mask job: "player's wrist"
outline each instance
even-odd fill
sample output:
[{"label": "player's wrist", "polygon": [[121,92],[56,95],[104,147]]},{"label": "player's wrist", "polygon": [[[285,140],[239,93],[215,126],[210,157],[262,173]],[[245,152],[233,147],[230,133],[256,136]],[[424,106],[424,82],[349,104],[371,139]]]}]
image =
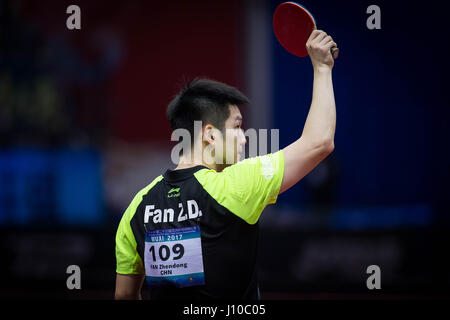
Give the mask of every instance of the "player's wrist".
[{"label": "player's wrist", "polygon": [[321,64],[319,65],[313,65],[314,73],[331,73],[333,67],[325,64]]}]

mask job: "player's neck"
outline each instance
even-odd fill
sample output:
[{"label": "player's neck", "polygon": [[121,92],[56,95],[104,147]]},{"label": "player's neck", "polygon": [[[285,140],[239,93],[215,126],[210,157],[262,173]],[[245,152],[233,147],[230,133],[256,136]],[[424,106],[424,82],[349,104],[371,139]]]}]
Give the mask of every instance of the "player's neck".
[{"label": "player's neck", "polygon": [[183,155],[181,156],[178,164],[175,170],[190,168],[201,165],[217,171],[221,171],[218,165],[213,161],[205,161],[201,158],[199,159],[195,157],[191,154],[186,154],[188,155]]}]

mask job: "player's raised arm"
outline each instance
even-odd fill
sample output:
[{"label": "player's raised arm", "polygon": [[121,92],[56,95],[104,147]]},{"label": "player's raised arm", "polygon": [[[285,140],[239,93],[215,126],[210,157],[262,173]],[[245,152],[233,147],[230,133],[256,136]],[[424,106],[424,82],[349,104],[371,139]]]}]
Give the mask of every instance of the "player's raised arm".
[{"label": "player's raised arm", "polygon": [[307,174],[334,150],[334,139],[336,119],[335,101],[334,96],[332,78],[332,69],[334,64],[334,60],[330,52],[330,49],[337,46],[333,39],[324,32],[320,30],[314,30],[308,40],[306,45],[314,70],[314,78],[312,102],[310,108],[301,137],[290,145],[283,149],[285,162],[285,166],[283,180],[280,190],[281,193],[290,188]]}]

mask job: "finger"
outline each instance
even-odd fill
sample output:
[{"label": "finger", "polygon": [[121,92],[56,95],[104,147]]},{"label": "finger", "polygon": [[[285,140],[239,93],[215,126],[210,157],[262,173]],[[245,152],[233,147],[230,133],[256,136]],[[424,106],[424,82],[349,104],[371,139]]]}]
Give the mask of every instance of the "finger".
[{"label": "finger", "polygon": [[327,37],[327,34],[325,32],[321,31],[320,32],[313,40],[314,43],[319,44],[323,39]]},{"label": "finger", "polygon": [[319,35],[321,31],[316,29],[314,29],[311,34],[308,40],[308,41],[312,41],[313,40]]},{"label": "finger", "polygon": [[323,38],[319,44],[321,46],[326,44],[331,41],[333,41],[332,37],[330,36],[326,36],[324,39]]},{"label": "finger", "polygon": [[333,47],[337,47],[337,45],[334,41],[330,41],[328,42],[323,46],[328,50],[329,50]]},{"label": "finger", "polygon": [[318,41],[320,42],[323,38],[327,36],[327,35],[324,31],[320,30],[314,30],[314,36],[309,39],[311,41],[309,42],[317,43]]},{"label": "finger", "polygon": [[330,52],[334,60],[337,59],[337,58],[339,54],[339,49],[334,41],[330,41],[325,45],[324,49]]},{"label": "finger", "polygon": [[335,47],[332,47],[331,49],[331,53],[334,60],[336,60],[338,58],[339,52],[339,48]]}]

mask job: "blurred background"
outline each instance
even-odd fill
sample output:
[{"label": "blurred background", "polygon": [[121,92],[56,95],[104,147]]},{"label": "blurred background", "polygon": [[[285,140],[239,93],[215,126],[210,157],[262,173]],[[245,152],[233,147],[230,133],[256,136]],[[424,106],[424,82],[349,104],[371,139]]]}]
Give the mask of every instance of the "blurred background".
[{"label": "blurred background", "polygon": [[[165,118],[165,109],[184,79],[203,76],[238,86],[253,102],[242,110],[245,128],[279,128],[280,149],[296,140],[301,133],[311,101],[313,73],[309,58],[300,59],[286,52],[277,42],[272,29],[272,14],[280,1],[271,0],[113,1],[10,1],[0,0],[0,200],[1,298],[82,299],[112,299],[115,282],[114,236],[121,216],[136,193],[166,169],[175,167],[170,160],[171,143],[169,125]],[[437,1],[417,8],[406,1],[301,1],[315,16],[319,28],[331,34],[340,47],[340,55],[334,67],[333,78],[337,109],[337,124],[334,153],[294,187],[280,196],[276,204],[266,208],[261,218],[260,275],[262,299],[448,297],[450,288],[448,183],[450,176],[448,132],[449,110],[447,30],[445,12]],[[367,6],[377,4],[381,10],[381,30],[369,30],[366,26]],[[68,30],[66,9],[73,3],[81,8],[81,30]],[[81,290],[68,290],[66,269],[70,264],[81,267]],[[378,265],[381,270],[381,290],[367,290],[368,265]]]}]

